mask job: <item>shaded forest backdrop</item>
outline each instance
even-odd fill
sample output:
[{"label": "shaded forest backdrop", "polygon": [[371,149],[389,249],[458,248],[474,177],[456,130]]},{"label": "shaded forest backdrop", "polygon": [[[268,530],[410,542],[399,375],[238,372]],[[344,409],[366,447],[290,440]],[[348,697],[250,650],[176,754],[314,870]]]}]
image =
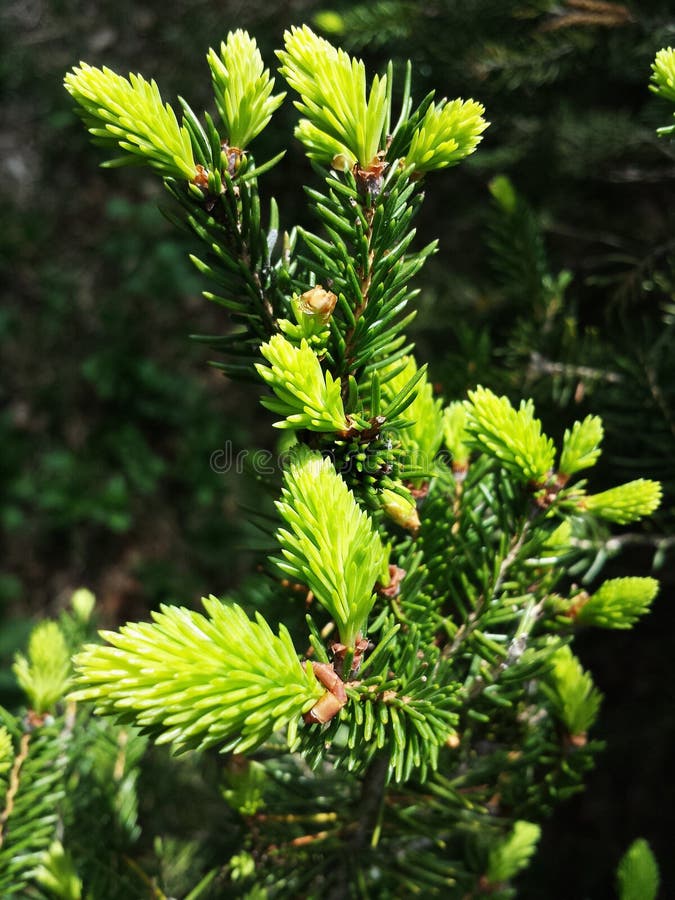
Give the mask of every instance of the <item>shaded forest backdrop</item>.
[{"label": "shaded forest backdrop", "polygon": [[[442,233],[440,251],[425,269],[414,337],[443,395],[454,399],[479,382],[515,398],[533,396],[549,433],[560,436],[566,424],[591,412],[604,416],[607,434],[601,477],[608,484],[642,475],[664,480],[665,501],[657,518],[612,540],[597,533],[597,565],[613,575],[656,573],[663,585],[652,615],[626,637],[596,633],[579,647],[606,698],[597,733],[609,744],[584,794],[555,813],[522,896],[611,897],[611,872],[627,844],[638,835],[648,837],[662,864],[664,884],[673,883],[668,754],[675,732],[671,679],[675,417],[675,315],[674,224],[675,146],[655,136],[672,112],[646,89],[656,50],[675,43],[675,20],[670,2],[612,3],[589,0],[491,0],[348,4],[177,1],[168,12],[159,2],[7,2],[0,13],[2,265],[0,424],[0,577],[1,655],[7,663],[37,616],[60,609],[74,588],[85,584],[97,593],[106,625],[144,614],[162,601],[195,602],[203,592],[225,593],[256,567],[256,555],[239,549],[253,534],[245,508],[259,504],[254,480],[218,470],[224,449],[273,446],[265,417],[251,424],[256,394],[205,365],[217,355],[187,335],[225,332],[226,318],[199,296],[204,285],[187,258],[190,240],[180,241],[158,211],[156,179],[133,172],[103,172],[61,83],[65,70],[80,60],[155,77],[169,100],[181,92],[196,110],[208,104],[209,79],[202,56],[230,29],[241,25],[255,34],[268,64],[286,26],[308,21],[377,68],[389,57],[415,62],[417,97],[436,85],[449,96],[475,97],[485,104],[492,125],[471,163],[434,179],[419,223],[420,239]],[[303,198],[289,193],[283,171],[308,168],[298,145],[271,176],[282,209],[303,212]],[[278,152],[294,115],[288,101],[261,140],[260,159]],[[13,681],[8,674],[1,683],[3,702],[12,703]]]}]

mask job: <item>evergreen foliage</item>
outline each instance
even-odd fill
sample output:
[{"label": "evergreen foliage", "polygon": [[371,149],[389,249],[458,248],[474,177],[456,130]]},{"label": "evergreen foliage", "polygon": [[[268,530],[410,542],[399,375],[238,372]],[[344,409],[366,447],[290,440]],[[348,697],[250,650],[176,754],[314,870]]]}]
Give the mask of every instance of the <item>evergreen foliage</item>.
[{"label": "evergreen foliage", "polygon": [[596,719],[602,699],[601,695],[593,685],[590,675],[584,672],[579,662],[572,653],[569,646],[564,646],[553,655],[548,680],[543,684],[543,688],[550,700],[557,716],[563,724],[569,736],[574,739],[583,738]]},{"label": "evergreen foliage", "polygon": [[305,429],[320,432],[332,431],[341,432],[348,430],[341,394],[340,383],[334,380],[329,371],[323,372],[318,357],[303,338],[299,347],[295,347],[282,335],[277,334],[261,347],[261,353],[270,365],[256,364],[257,371],[274,392],[277,399],[264,398],[262,402],[265,407],[283,416],[275,425],[280,428]]},{"label": "evergreen foliage", "polygon": [[658,583],[655,579],[647,577],[624,577],[606,580],[592,596],[583,599],[575,611],[574,618],[578,624],[596,625],[600,627],[623,629],[632,627],[639,617],[648,611],[651,603],[658,591]]},{"label": "evergreen foliage", "polygon": [[567,429],[565,432],[559,467],[562,474],[569,476],[581,470],[592,467],[600,457],[600,445],[603,435],[602,421],[596,416],[589,416],[581,422],[576,422],[572,430]]},{"label": "evergreen foliage", "polygon": [[628,524],[654,512],[661,502],[661,488],[659,483],[645,479],[639,479],[594,495],[590,495],[584,498],[583,506],[601,518],[621,524]]},{"label": "evergreen foliage", "polygon": [[325,165],[334,165],[339,169],[350,169],[358,161],[363,169],[375,161],[384,139],[387,113],[387,78],[375,77],[368,93],[366,83],[365,65],[318,36],[308,26],[293,29],[286,35],[285,50],[277,52],[282,63],[281,73],[301,97],[294,104],[306,116],[297,126],[296,137],[304,143],[311,158]]},{"label": "evergreen foliage", "polygon": [[[202,123],[184,101],[182,125],[160,100],[155,84],[82,65],[65,80],[95,138],[114,144],[161,173],[177,210],[174,216],[205,248],[195,265],[221,292],[206,295],[230,312],[235,329],[212,341],[226,357],[220,368],[272,392],[260,398],[293,440],[283,471],[268,478],[278,514],[268,532],[279,548],[269,559],[267,594],[255,583],[230,600],[204,599],[205,614],[167,604],[149,622],[129,623],[76,653],[75,690],[64,699],[71,675],[63,651],[70,634],[79,647],[91,613],[91,597],[79,594],[67,621],[39,625],[15,669],[29,706],[25,717],[4,716],[4,813],[7,893],[33,882],[75,898],[98,878],[77,834],[80,813],[112,735],[119,749],[123,733],[141,754],[145,733],[182,751],[217,746],[224,756],[224,799],[232,811],[227,856],[192,854],[190,896],[307,897],[515,895],[512,881],[528,864],[540,835],[539,819],[580,788],[600,745],[588,738],[602,698],[570,648],[575,624],[627,627],[648,607],[657,586],[650,580],[607,581],[589,598],[560,599],[569,587],[572,555],[584,572],[593,558],[579,551],[576,535],[602,519],[623,523],[651,514],[660,503],[661,485],[646,477],[590,495],[576,475],[599,460],[602,422],[592,414],[567,429],[560,449],[546,433],[530,399],[517,405],[482,385],[446,406],[412,356],[405,329],[413,317],[411,280],[436,247],[415,248],[411,220],[423,200],[426,174],[472,153],[485,126],[480,105],[470,101],[413,104],[408,76],[398,121],[392,128],[392,69],[366,89],[365,66],[305,28],[286,33],[281,73],[300,96],[298,136],[315,165],[319,184],[306,190],[321,233],[299,229],[280,235],[276,203],[263,224],[258,181],[279,157],[258,166],[245,144],[261,131],[277,103],[254,41],[238,31],[208,56],[224,135],[207,115]],[[91,797],[110,810],[119,838],[109,849],[114,860],[138,839],[135,770],[139,757],[130,753]],[[268,623],[270,600],[289,606],[299,593],[308,599],[304,624],[290,612],[276,634]],[[95,719],[80,729],[89,702],[121,725]],[[650,883],[643,857],[635,883]],[[153,883],[136,861],[130,873]],[[452,465],[437,452],[445,439]],[[515,204],[502,184],[505,207]]]},{"label": "evergreen foliage", "polygon": [[484,107],[472,100],[464,101],[458,99],[451,102],[444,101],[439,104],[430,103],[412,134],[410,144],[405,157],[406,164],[413,166],[416,172],[422,173],[454,165],[470,154],[474,152],[488,123],[483,120]]},{"label": "evergreen foliage", "polygon": [[[440,304],[454,304],[455,338],[436,340],[435,306],[418,325],[428,353],[440,356],[436,376],[453,394],[474,386],[478,370],[485,385],[516,400],[532,396],[546,425],[593,413],[601,417],[605,431],[603,463],[596,477],[603,481],[634,479],[649,461],[649,474],[662,480],[667,499],[653,521],[632,530],[621,545],[651,548],[656,566],[662,566],[672,548],[673,446],[673,316],[672,224],[662,199],[671,179],[672,145],[667,119],[672,109],[672,8],[663,0],[634,3],[522,3],[517,0],[478,0],[470,4],[442,0],[431,8],[401,0],[362,4],[335,3],[330,13],[320,12],[315,20],[321,29],[378,62],[384,50],[402,66],[409,57],[419,62],[418,80],[475,90],[489,111],[500,110],[481,151],[471,162],[473,178],[452,181],[452,201],[439,197],[435,213],[441,216],[448,202],[468,208],[459,229],[446,240],[455,251],[453,275],[438,270],[428,288]],[[495,207],[487,219],[473,214],[482,176],[487,176]],[[592,537],[600,558],[613,556],[608,532],[598,529]],[[489,254],[481,252],[487,225]],[[646,90],[651,66],[653,98]]]},{"label": "evergreen foliage", "polygon": [[266,70],[254,39],[241,29],[229,34],[227,42],[222,42],[219,54],[210,49],[207,59],[211,71],[216,104],[224,126],[228,146],[242,150],[267,126],[273,113],[283,101],[285,94],[272,95],[274,81]]},{"label": "evergreen foliage", "polygon": [[308,586],[319,603],[326,608],[338,628],[342,643],[351,649],[366,630],[367,618],[375,600],[373,588],[377,582],[388,583],[388,554],[371,522],[329,460],[317,453],[301,455],[289,464],[281,497],[276,506],[288,527],[276,532],[283,558],[276,561],[279,569],[289,576]]},{"label": "evergreen foliage", "polygon": [[146,162],[164,176],[193,179],[197,172],[188,128],[184,125],[180,126],[170,105],[163,102],[155,81],[148,83],[141,75],[130,75],[128,80],[107,68],[97,69],[84,63],[66,77],[66,87],[79,105],[88,130],[101,145],[125,150],[129,155],[113,159],[106,165],[142,164]]},{"label": "evergreen foliage", "polygon": [[[255,747],[288,722],[295,724],[299,715],[307,711],[322,693],[309,664],[301,666],[287,630],[283,626],[277,638],[259,614],[252,622],[238,605],[223,605],[214,597],[203,600],[208,617],[183,608],[166,607],[153,615],[154,623],[127,624],[119,633],[102,633],[112,647],[88,645],[75,659],[82,688],[72,694],[73,701],[94,700],[98,712],[109,712],[159,734],[158,743],[172,743],[177,750],[219,744],[226,751],[244,751]],[[110,679],[114,672],[115,685],[111,690]]]},{"label": "evergreen foliage", "polygon": [[511,834],[500,844],[490,851],[487,875],[489,884],[498,884],[512,879],[519,871],[527,866],[530,858],[535,851],[540,835],[540,829],[537,825],[524,821],[517,821]]},{"label": "evergreen foliage", "polygon": [[476,391],[470,392],[466,430],[468,440],[476,448],[492,455],[522,479],[540,485],[544,483],[553,467],[555,452],[553,441],[542,434],[541,422],[535,418],[532,401],[522,402],[518,410],[514,409],[507,397],[498,397],[489,390],[479,387]]},{"label": "evergreen foliage", "polygon": [[64,695],[69,681],[70,669],[70,654],[64,638],[55,622],[45,621],[32,632],[28,650],[28,657],[18,653],[14,667],[14,673],[21,688],[25,691],[32,709],[39,714],[45,713]]},{"label": "evergreen foliage", "polygon": [[629,848],[621,860],[617,872],[617,881],[619,900],[657,900],[660,878],[657,863],[649,846],[644,839],[638,839]]}]

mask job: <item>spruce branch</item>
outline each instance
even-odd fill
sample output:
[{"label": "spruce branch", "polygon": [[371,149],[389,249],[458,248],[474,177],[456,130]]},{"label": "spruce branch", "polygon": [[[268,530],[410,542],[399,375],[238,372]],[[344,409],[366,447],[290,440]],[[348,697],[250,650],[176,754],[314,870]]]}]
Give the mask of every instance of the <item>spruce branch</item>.
[{"label": "spruce branch", "polygon": [[361,377],[386,367],[409,352],[404,332],[415,312],[406,313],[406,307],[417,293],[408,283],[435,249],[435,242],[417,252],[408,251],[415,234],[409,225],[422,199],[415,184],[404,173],[392,167],[363,178],[350,172],[325,177],[326,192],[308,191],[329,241],[301,229],[301,236],[311,256],[298,258],[318,273],[324,284],[330,283],[337,297],[330,348],[330,354],[341,376]]},{"label": "spruce branch", "polygon": [[625,577],[606,580],[593,595],[574,600],[570,611],[575,622],[580,625],[589,625],[617,629],[627,629],[632,627],[639,618],[647,612],[658,591],[659,585],[656,579],[647,577]]},{"label": "spruce branch", "polygon": [[525,821],[516,821],[512,832],[500,843],[490,850],[486,875],[488,884],[493,885],[498,885],[511,879],[527,866],[536,849],[541,833],[540,827],[533,823]]},{"label": "spruce branch", "polygon": [[[675,103],[675,49],[669,47],[659,50],[652,65],[652,72],[650,90],[663,98]],[[662,136],[670,135],[675,132],[675,124],[657,129],[657,133]]]},{"label": "spruce branch", "polygon": [[288,725],[290,742],[294,737],[298,717],[310,709],[324,693],[309,664],[300,665],[287,629],[282,625],[276,637],[259,613],[253,622],[237,604],[224,604],[212,597],[203,600],[207,616],[184,608],[163,606],[150,623],[127,624],[118,632],[102,632],[108,645],[87,645],[75,660],[78,689],[71,696],[76,701],[95,701],[97,712],[111,714],[124,721],[134,721],[141,727],[157,735],[157,743],[171,743],[176,752],[220,744],[223,750],[243,751],[258,746],[274,732]]},{"label": "spruce branch", "polygon": [[[280,240],[280,216],[273,200],[264,228],[257,182],[274,160],[258,166],[247,149],[282,101],[251,37],[239,30],[207,55],[223,136],[207,114],[201,122],[183,99],[180,126],[152,83],[78,70],[67,79],[95,136],[159,170],[202,249],[194,264],[217,286],[205,296],[228,311],[236,328],[225,337],[200,336],[233,358],[220,366],[233,377],[257,375],[270,391],[261,402],[275,414],[293,446],[283,476],[275,565],[282,577],[245,593],[245,607],[303,596],[313,600],[307,660],[301,661],[284,626],[275,634],[259,612],[251,619],[239,604],[205,600],[205,614],[164,606],[151,623],[129,624],[79,653],[76,699],[93,701],[97,711],[137,725],[178,751],[217,745],[230,752],[223,798],[248,829],[239,846],[228,847],[220,875],[234,892],[260,893],[273,883],[280,896],[365,894],[392,896],[398,891],[444,896],[513,892],[508,883],[529,861],[540,832],[532,820],[579,787],[598,747],[585,736],[597,716],[601,696],[566,645],[575,623],[628,628],[649,606],[657,589],[653,579],[615,579],[564,600],[559,583],[583,571],[583,584],[596,573],[579,538],[601,531],[595,516],[626,523],[656,507],[661,486],[643,479],[593,496],[567,482],[599,459],[603,423],[592,415],[565,431],[559,461],[530,400],[518,406],[482,387],[444,410],[405,336],[415,312],[412,280],[436,246],[415,249],[412,221],[423,199],[421,175],[452,165],[474,151],[487,124],[475,100],[435,101],[432,91],[414,108],[408,66],[399,120],[391,125],[392,67],[368,83],[364,65],[304,27],[286,32],[280,71],[299,96],[299,136],[320,180],[306,191],[320,230],[294,229]],[[491,183],[497,209],[493,236],[502,284],[512,299],[527,286],[545,332],[552,330],[570,275],[550,273],[537,220],[506,178]],[[111,741],[102,765],[97,735],[82,744],[92,772],[104,771],[115,823],[129,840],[139,831],[134,779],[143,738],[118,741],[125,731],[104,723]],[[54,842],[54,819],[48,819],[32,862],[76,896],[79,874]],[[8,720],[9,748],[0,749],[0,779],[20,775],[9,822],[24,829],[27,819],[16,813],[34,746],[17,769],[23,738]],[[22,681],[48,707],[29,662],[23,662]],[[91,85],[116,94],[118,106],[92,100]],[[149,890],[153,879],[131,858],[128,864]],[[451,469],[436,455],[443,441],[453,457]],[[199,879],[191,897],[210,885],[214,870]],[[285,727],[290,751],[274,734]],[[92,611],[84,600],[82,625]]]},{"label": "spruce branch", "polygon": [[368,616],[375,601],[375,582],[388,583],[388,552],[367,514],[360,509],[354,497],[329,460],[316,453],[300,452],[287,468],[281,498],[276,505],[287,526],[278,530],[277,535],[283,558],[275,558],[275,563],[284,574],[306,584],[337,624],[342,644],[353,650],[357,641],[365,634]]},{"label": "spruce branch", "polygon": [[465,405],[459,401],[455,401],[443,410],[443,439],[446,446],[451,455],[453,471],[457,473],[462,472],[468,467],[470,455],[466,442],[467,436],[466,431],[467,411]]},{"label": "spruce branch", "polygon": [[499,397],[489,390],[482,387],[468,393],[466,431],[469,445],[483,451],[493,457],[523,480],[536,485],[544,485],[552,471],[555,455],[555,447],[552,440],[542,433],[541,423],[534,415],[534,407],[531,401],[522,401],[517,411],[506,397]]},{"label": "spruce branch", "polygon": [[64,772],[68,759],[66,748],[70,737],[69,730],[50,717],[30,716],[26,728],[20,736],[18,750],[15,756],[0,822],[0,895],[15,896],[22,891],[54,838],[59,818],[59,806],[64,796]]},{"label": "spruce branch", "polygon": [[66,851],[60,841],[54,841],[43,856],[33,875],[36,882],[51,895],[62,900],[82,900],[82,881],[78,876],[70,853]]},{"label": "spruce branch", "polygon": [[485,110],[482,104],[472,100],[456,99],[452,101],[443,100],[438,104],[430,103],[419,125],[412,134],[410,145],[405,156],[405,164],[421,174],[455,165],[467,156],[474,152],[481,139],[482,132],[490,125],[483,117]]},{"label": "spruce branch", "polygon": [[70,654],[63,635],[58,625],[51,621],[43,621],[33,631],[30,637],[27,657],[20,653],[15,654],[14,672],[21,687],[27,695],[31,709],[38,714],[49,712],[67,691],[70,675]]},{"label": "spruce branch", "polygon": [[341,394],[341,382],[333,379],[330,371],[323,372],[318,357],[303,337],[298,348],[282,335],[277,334],[260,347],[260,352],[270,365],[256,364],[255,368],[261,377],[274,391],[275,398],[264,397],[260,402],[267,408],[285,418],[275,423],[275,427],[285,429],[308,429],[312,431],[344,433],[350,429],[350,423],[345,414]]},{"label": "spruce branch", "polygon": [[[404,450],[403,477],[420,475],[428,477],[434,473],[434,460],[442,442],[443,434],[442,403],[433,396],[433,388],[426,376],[426,371],[419,373],[413,356],[406,356],[395,365],[396,374],[390,375],[385,369],[382,376],[382,392],[385,404],[383,409],[387,410],[389,405],[398,407],[397,418],[401,427],[396,429],[396,435]],[[400,409],[399,397],[408,390],[409,384],[415,384],[414,393],[410,391],[410,399],[404,410]],[[389,425],[393,432],[395,426]]]},{"label": "spruce branch", "polygon": [[581,422],[575,422],[572,428],[565,431],[562,450],[559,465],[559,472],[568,477],[583,469],[592,467],[597,461],[601,453],[600,446],[604,433],[601,418],[589,415]]},{"label": "spruce branch", "polygon": [[364,774],[382,753],[387,761],[387,779],[402,784],[409,782],[414,772],[423,780],[439,766],[443,747],[456,737],[459,686],[452,676],[447,663],[441,659],[438,648],[425,646],[420,629],[410,625],[403,645],[391,640],[392,635],[382,637],[381,642],[362,667],[362,677],[345,683],[348,702],[322,733],[306,729],[300,736],[303,751],[313,765],[319,765],[325,751],[325,742],[329,740],[334,747],[330,760],[335,766]]},{"label": "spruce branch", "polygon": [[660,876],[658,865],[649,844],[643,839],[638,839],[630,846],[620,861],[617,871],[617,885],[619,900],[656,900],[659,892]]},{"label": "spruce branch", "polygon": [[549,700],[556,715],[564,725],[567,733],[574,742],[582,745],[586,740],[586,734],[596,719],[603,696],[594,685],[590,673],[584,672],[579,661],[572,653],[569,646],[564,646],[553,655],[548,678],[540,687]]},{"label": "spruce branch", "polygon": [[107,68],[99,69],[82,62],[65,76],[65,87],[81,108],[81,114],[86,126],[97,142],[106,147],[115,147],[125,151],[125,155],[109,161],[104,165],[110,166],[147,163],[165,177],[172,177],[192,182],[198,174],[188,127],[179,125],[174,112],[168,103],[164,104],[155,81],[148,82],[140,75],[131,75],[126,79]]},{"label": "spruce branch", "polygon": [[206,57],[212,74],[214,92],[217,108],[224,125],[229,147],[243,150],[268,124],[274,111],[281,105],[286,94],[272,95],[275,82],[264,65],[255,40],[242,29],[229,33],[226,41],[221,42],[219,54],[212,47]]},{"label": "spruce branch", "polygon": [[0,817],[0,848],[4,843],[5,838],[4,830],[8,821],[14,810],[15,799],[20,785],[20,779],[21,769],[29,754],[31,736],[30,732],[24,732],[21,737],[18,751],[14,756],[4,800],[4,808]]},{"label": "spruce branch", "polygon": [[285,50],[276,51],[282,63],[280,71],[290,85],[301,96],[294,104],[304,116],[296,130],[296,137],[305,145],[309,157],[326,166],[333,166],[340,170],[350,169],[358,162],[364,170],[377,159],[378,150],[383,149],[383,132],[388,110],[386,76],[374,78],[369,93],[367,92],[365,67],[362,61],[351,59],[343,50],[334,48],[328,41],[319,37],[307,26],[286,31],[284,37]]},{"label": "spruce branch", "polygon": [[14,757],[14,748],[11,734],[3,724],[0,728],[0,804],[4,801],[6,795],[8,784],[8,774],[13,767]]},{"label": "spruce branch", "polygon": [[579,508],[589,512],[601,518],[623,525],[636,521],[654,512],[658,507],[661,501],[662,491],[660,483],[649,479],[641,478],[594,495],[587,495],[578,501]]},{"label": "spruce branch", "polygon": [[653,92],[675,103],[675,49],[668,47],[658,51],[652,66],[652,72],[650,88]]}]

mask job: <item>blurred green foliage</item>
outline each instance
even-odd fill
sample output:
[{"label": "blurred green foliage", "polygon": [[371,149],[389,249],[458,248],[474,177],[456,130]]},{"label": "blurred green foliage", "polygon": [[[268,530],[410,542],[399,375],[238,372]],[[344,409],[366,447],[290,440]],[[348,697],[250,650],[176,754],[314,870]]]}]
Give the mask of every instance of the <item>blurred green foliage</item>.
[{"label": "blurred green foliage", "polygon": [[0,234],[0,274],[4,285],[0,319],[0,342],[4,376],[0,385],[0,526],[0,601],[15,610],[40,612],[81,582],[97,589],[107,616],[113,621],[166,599],[196,599],[209,583],[223,590],[247,568],[235,561],[240,532],[233,498],[248,494],[240,478],[226,478],[210,466],[211,455],[230,441],[236,450],[251,445],[250,425],[241,426],[237,410],[247,393],[227,387],[220,376],[207,368],[208,350],[187,340],[189,333],[223,331],[223,317],[201,300],[202,282],[188,260],[189,242],[176,235],[157,209],[158,189],[149,177],[139,182],[125,172],[104,179],[62,85],[64,71],[83,56],[128,70],[142,68],[171,89],[178,83],[198,108],[211,92],[205,50],[236,23],[254,26],[262,44],[275,45],[284,26],[304,11],[301,4],[281,15],[264,4],[178,2],[169,13],[154,3],[37,3],[8,2],[0,12],[0,93],[3,103],[3,137],[0,143],[0,194],[4,222]]}]

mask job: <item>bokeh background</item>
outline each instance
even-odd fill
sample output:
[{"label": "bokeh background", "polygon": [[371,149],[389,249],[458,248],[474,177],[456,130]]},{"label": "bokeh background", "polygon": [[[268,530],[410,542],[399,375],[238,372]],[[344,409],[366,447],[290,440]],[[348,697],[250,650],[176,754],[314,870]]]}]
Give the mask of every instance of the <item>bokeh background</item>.
[{"label": "bokeh background", "polygon": [[[192,245],[161,216],[162,188],[145,170],[100,170],[101,154],[90,145],[61,82],[65,71],[80,60],[155,77],[168,100],[184,95],[195,109],[211,108],[205,51],[237,26],[254,33],[270,66],[286,26],[307,22],[380,69],[391,56],[400,75],[406,57],[414,61],[414,95],[472,96],[484,103],[492,124],[478,153],[468,163],[429,179],[418,244],[440,236],[440,251],[423,272],[414,338],[442,393],[454,399],[479,382],[517,398],[532,395],[548,430],[557,437],[573,419],[599,412],[607,424],[606,451],[594,482],[608,485],[641,475],[663,479],[666,491],[661,513],[613,541],[598,533],[594,571],[612,575],[656,573],[663,585],[653,613],[631,633],[588,634],[579,641],[580,655],[607,697],[596,733],[609,743],[584,793],[558,810],[544,831],[541,852],[523,884],[523,898],[612,897],[615,863],[634,837],[646,836],[659,858],[666,887],[675,884],[671,845],[674,800],[670,767],[675,730],[673,697],[675,418],[675,145],[655,136],[673,112],[647,90],[651,62],[658,48],[675,43],[673,2],[618,3],[595,0],[430,0],[424,3],[385,0],[361,4],[216,0],[90,0],[5,0],[0,9],[0,291],[0,613],[1,701],[12,703],[11,659],[37,617],[58,611],[78,585],[96,591],[101,621],[113,625],[170,601],[192,604],[204,593],[222,594],[244,582],[258,562],[248,509],[260,500],[245,476],[215,471],[210,461],[219,449],[274,445],[268,415],[257,405],[256,386],[232,384],[207,364],[215,353],[188,335],[226,332],[227,320],[201,297],[202,282],[186,257]],[[289,140],[295,111],[288,100],[255,148],[259,160],[287,147],[287,158],[265,180],[280,203],[283,227],[306,221],[300,181],[314,177],[298,146]]]}]

